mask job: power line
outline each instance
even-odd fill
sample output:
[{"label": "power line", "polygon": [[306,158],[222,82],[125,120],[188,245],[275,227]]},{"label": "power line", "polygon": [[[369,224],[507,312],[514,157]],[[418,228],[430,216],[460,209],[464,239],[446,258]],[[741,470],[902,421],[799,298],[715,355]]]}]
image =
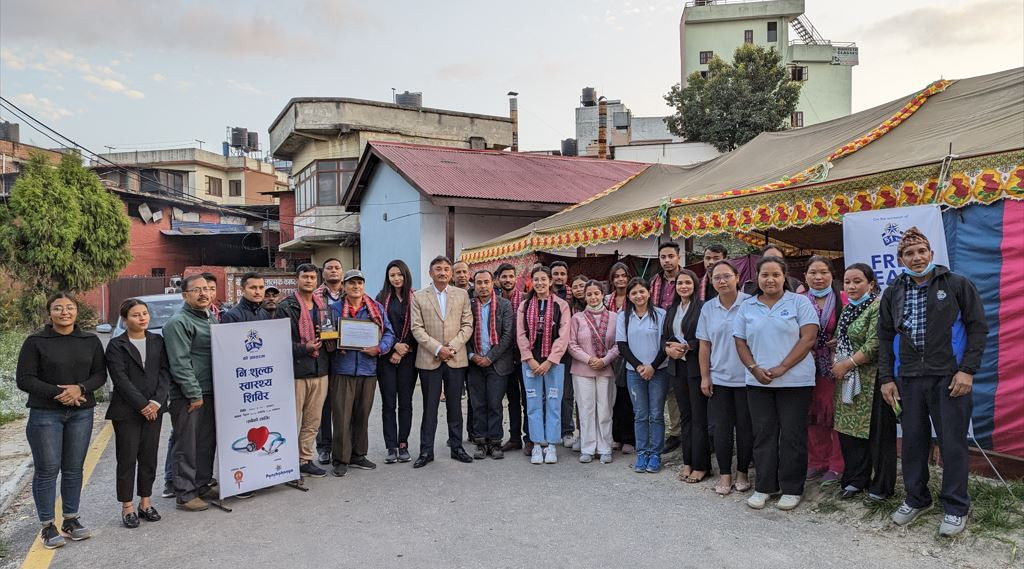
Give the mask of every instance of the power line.
[{"label": "power line", "polygon": [[[105,162],[116,170],[130,175],[134,174],[141,180],[143,179],[141,173],[134,173],[94,152],[59,132],[20,108],[1,95],[0,99],[8,111],[22,116],[26,120],[30,122],[29,126],[52,141],[59,145],[69,145],[80,150],[86,157],[98,162]],[[197,205],[216,209],[230,213],[234,213],[267,221],[273,221],[296,228],[303,228],[332,233],[349,234],[350,232],[285,222],[252,212],[233,208],[209,202],[162,183],[156,179],[151,179],[157,186],[167,189],[170,194],[179,196],[182,200],[191,201]],[[59,140],[46,132],[47,130],[63,140]],[[30,123],[35,123],[41,126],[44,130]]]}]

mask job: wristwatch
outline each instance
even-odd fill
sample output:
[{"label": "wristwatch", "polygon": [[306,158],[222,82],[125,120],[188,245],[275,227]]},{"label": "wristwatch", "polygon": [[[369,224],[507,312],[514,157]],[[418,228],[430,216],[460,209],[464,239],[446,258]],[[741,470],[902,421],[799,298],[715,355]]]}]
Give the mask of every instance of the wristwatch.
[{"label": "wristwatch", "polygon": [[752,372],[754,368],[758,367],[756,363],[749,364],[751,365],[746,366],[748,370]]}]

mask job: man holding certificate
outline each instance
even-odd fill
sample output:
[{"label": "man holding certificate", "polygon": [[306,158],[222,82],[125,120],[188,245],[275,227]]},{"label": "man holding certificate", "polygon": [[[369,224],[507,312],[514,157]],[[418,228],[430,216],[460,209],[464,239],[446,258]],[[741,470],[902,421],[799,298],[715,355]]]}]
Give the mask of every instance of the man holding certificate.
[{"label": "man holding certificate", "polygon": [[421,423],[420,455],[414,463],[414,468],[422,468],[434,459],[433,445],[437,426],[437,414],[442,386],[445,391],[448,428],[448,443],[452,459],[467,463],[474,461],[462,446],[462,420],[461,395],[468,365],[466,344],[473,336],[473,317],[468,293],[464,290],[448,285],[452,275],[452,261],[444,256],[439,256],[431,261],[429,268],[432,285],[418,291],[413,296],[411,311],[411,331],[418,344],[416,358],[423,399],[423,415]]},{"label": "man holding certificate", "polygon": [[331,452],[334,476],[345,476],[349,467],[368,470],[377,466],[367,458],[368,446],[368,420],[373,404],[376,382],[378,356],[389,351],[396,340],[384,306],[364,294],[365,277],[360,270],[353,269],[345,272],[343,279],[344,298],[330,305],[338,331],[338,347],[332,358],[330,384],[333,436]]}]

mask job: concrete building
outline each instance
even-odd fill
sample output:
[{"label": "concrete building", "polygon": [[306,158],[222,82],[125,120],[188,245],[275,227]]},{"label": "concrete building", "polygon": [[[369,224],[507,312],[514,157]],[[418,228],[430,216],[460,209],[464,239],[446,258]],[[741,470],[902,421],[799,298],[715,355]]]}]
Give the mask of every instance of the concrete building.
[{"label": "concrete building", "polygon": [[[631,144],[680,142],[682,139],[671,134],[668,130],[664,117],[636,117],[621,100],[606,100],[607,112],[607,127],[606,138],[609,148],[627,146]],[[599,153],[598,145],[599,129],[599,103],[595,89],[588,87],[583,89],[580,105],[575,109],[575,124],[577,155],[582,156],[597,157]]]},{"label": "concrete building", "polygon": [[746,42],[779,50],[792,79],[802,83],[800,101],[790,120],[791,126],[801,127],[834,119],[851,114],[852,68],[858,64],[858,47],[853,43],[834,42],[823,38],[804,15],[804,0],[689,0],[684,7],[680,23],[681,84],[685,86],[690,73],[707,71],[707,64],[714,55],[730,62],[736,49]]},{"label": "concrete building", "polygon": [[[219,205],[233,206],[252,205],[273,205],[273,200],[262,194],[288,187],[287,174],[277,172],[272,164],[244,156],[228,156],[195,148],[169,149],[120,152],[99,155],[104,161],[94,161],[91,168],[109,184],[125,190],[147,193],[166,193],[187,198],[196,198]],[[115,163],[116,167],[106,161]]]},{"label": "concrete building", "polygon": [[270,126],[270,152],[275,159],[291,161],[291,178],[294,191],[294,236],[281,244],[281,251],[307,255],[317,264],[330,257],[340,258],[346,268],[359,266],[360,217],[341,206],[341,198],[354,174],[364,149],[370,141],[389,141],[470,149],[504,149],[513,145],[515,124],[512,118],[347,98],[295,98],[289,101]]},{"label": "concrete building", "polygon": [[0,126],[0,196],[9,196],[11,189],[21,172],[24,164],[30,160],[33,154],[42,154],[50,164],[57,165],[64,155],[63,151],[52,150],[22,143],[20,139],[20,131],[19,124],[15,123],[3,122]]},{"label": "concrete building", "polygon": [[613,148],[614,159],[637,162],[668,164],[680,166],[686,166],[700,163],[715,158],[721,154],[712,144],[698,142],[658,142],[641,142]]},{"label": "concrete building", "polygon": [[488,150],[474,150],[384,142],[370,142],[359,163],[354,180],[342,197],[343,207],[361,216],[360,261],[367,278],[367,290],[374,293],[382,286],[387,263],[397,258],[407,261],[417,288],[427,283],[427,263],[441,253],[457,259],[463,248],[471,247],[527,225],[618,185],[646,168],[647,164]]}]

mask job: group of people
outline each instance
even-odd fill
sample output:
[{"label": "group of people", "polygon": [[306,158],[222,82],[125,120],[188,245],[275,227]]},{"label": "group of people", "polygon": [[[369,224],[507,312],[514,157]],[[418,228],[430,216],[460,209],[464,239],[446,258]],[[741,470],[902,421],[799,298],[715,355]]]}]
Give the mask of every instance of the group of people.
[{"label": "group of people", "polygon": [[[147,304],[134,298],[119,309],[127,332],[112,339],[104,351],[98,338],[77,327],[77,300],[65,292],[48,301],[50,323],[26,340],[18,362],[17,385],[30,394],[27,432],[36,466],[33,493],[46,548],[89,537],[78,516],[83,464],[93,422],[94,394],[110,374],[114,386],[107,414],[115,429],[118,495],[126,528],[161,519],[151,501],[163,413],[172,416],[165,497],[173,496],[179,509],[197,512],[219,497],[213,467],[216,444],[210,330],[215,324],[281,318],[290,319],[301,475],[344,477],[349,468],[370,470],[368,419],[379,387],[387,464],[410,462],[419,469],[433,462],[439,403],[445,402],[450,457],[464,464],[521,449],[536,465],[557,463],[559,445],[578,450],[580,463],[612,463],[615,449],[633,457],[633,472],[660,472],[665,453],[682,448],[681,480],[696,484],[712,474],[712,454],[718,469],[717,494],[753,491],[746,504],[758,510],[778,495],[777,509],[790,511],[800,503],[807,480],[836,485],[839,499],[886,500],[896,492],[896,421],[903,426],[902,462],[907,498],[891,518],[898,525],[909,524],[932,506],[927,484],[932,424],[943,456],[941,535],[956,535],[964,529],[968,513],[966,433],[971,414],[971,378],[979,366],[987,332],[982,303],[972,281],[935,264],[928,239],[914,227],[904,234],[898,252],[905,271],[881,293],[872,268],[858,262],[837,274],[829,258],[808,258],[804,282],[793,278],[780,248],[764,249],[753,279],[744,283],[721,245],[705,249],[703,277],[682,267],[677,243],[659,245],[660,270],[649,282],[617,262],[604,282],[570,273],[564,262],[530,266],[524,287],[513,264],[471,272],[468,265],[439,255],[428,264],[430,285],[414,291],[410,269],[401,259],[388,263],[383,287],[374,299],[366,295],[364,274],[335,260],[297,266],[297,290],[283,299],[254,272],[241,277],[242,301],[216,316],[210,310],[217,293],[212,275],[196,274],[182,280],[183,307],[164,325],[163,336],[150,332]],[[372,321],[379,329],[378,345],[354,350],[320,335],[340,318]],[[416,460],[409,448],[413,396],[418,377],[423,405]],[[60,472],[63,519],[59,532],[54,523],[55,481]],[[462,397],[468,393],[465,433],[475,446],[472,456],[463,447]],[[502,430],[507,399],[509,434]]]}]

